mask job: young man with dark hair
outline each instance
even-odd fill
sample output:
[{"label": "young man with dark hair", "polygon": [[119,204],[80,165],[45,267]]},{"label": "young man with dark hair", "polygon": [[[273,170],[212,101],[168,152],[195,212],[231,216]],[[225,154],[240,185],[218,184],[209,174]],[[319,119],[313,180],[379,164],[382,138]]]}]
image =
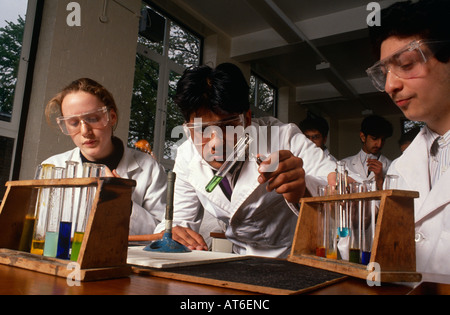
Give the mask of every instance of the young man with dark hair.
[{"label": "young man with dark hair", "polygon": [[362,147],[359,153],[353,156],[348,157],[342,160],[342,161],[346,162],[346,166],[349,171],[358,175],[363,180],[375,180],[378,189],[382,188],[385,175],[391,163],[391,160],[381,154],[386,139],[392,136],[393,130],[391,123],[381,116],[372,115],[365,118],[361,123],[360,136]]},{"label": "young man with dark hair", "polygon": [[330,153],[326,145],[329,130],[329,126],[327,121],[323,117],[317,116],[310,116],[300,122],[299,126],[304,135],[310,140],[323,150],[325,154],[335,161],[336,160]]},{"label": "young man with dark hair", "polygon": [[398,188],[408,190],[418,191],[420,195],[415,201],[416,262],[418,272],[450,275],[450,171],[450,105],[450,0],[423,0],[416,2],[407,1],[394,4],[381,12],[381,26],[369,28],[374,47],[381,60],[366,71],[378,89],[387,93],[408,119],[426,123],[409,147],[400,157],[393,162],[387,173],[399,176]]},{"label": "young man with dark hair", "polygon": [[[299,201],[307,188],[312,194],[316,193],[318,184],[326,184],[328,176],[334,174],[335,164],[318,148],[304,136],[295,124],[284,124],[272,117],[252,120],[249,103],[249,87],[240,69],[232,64],[226,63],[218,66],[214,69],[204,66],[186,70],[178,83],[175,102],[179,107],[186,121],[184,125],[188,138],[178,149],[174,169],[176,176],[174,199],[173,239],[193,249],[207,249],[203,238],[198,232],[205,210],[224,224],[226,237],[233,243],[234,253],[277,257],[286,257],[290,252],[298,215]],[[205,188],[221,166],[238,139],[247,131],[254,139],[246,155],[236,163],[215,189],[209,193]],[[161,223],[156,230],[160,231],[165,227]],[[255,159],[261,155],[263,161]]]}]

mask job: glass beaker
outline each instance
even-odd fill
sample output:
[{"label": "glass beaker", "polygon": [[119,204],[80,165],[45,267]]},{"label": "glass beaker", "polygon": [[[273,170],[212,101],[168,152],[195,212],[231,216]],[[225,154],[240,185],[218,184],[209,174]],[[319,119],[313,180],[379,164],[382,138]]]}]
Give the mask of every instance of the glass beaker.
[{"label": "glass beaker", "polygon": [[397,189],[398,176],[396,175],[387,175],[385,176],[384,185],[384,189],[387,190]]},{"label": "glass beaker", "polygon": [[[50,193],[50,188],[44,187],[39,189],[36,213],[32,239],[30,253],[39,255],[43,254],[45,239],[46,222],[49,205]],[[51,164],[43,164],[40,179],[51,179],[53,176],[55,166]]]},{"label": "glass beaker", "polygon": [[[72,220],[75,195],[78,188],[69,186],[64,188],[64,192],[63,205],[61,212],[61,218],[60,220],[57,253],[56,257],[63,259],[69,259],[72,230]],[[78,162],[74,161],[66,161],[66,167],[65,178],[76,178],[77,174]]]},{"label": "glass beaker", "polygon": [[[25,216],[24,223],[18,250],[23,251],[29,252],[31,250],[31,246],[33,234],[34,226],[36,218],[37,205],[37,201],[40,189],[38,188],[33,188],[31,194],[27,212]],[[36,168],[34,180],[41,179],[43,167],[40,163]]]},{"label": "glass beaker", "polygon": [[[74,261],[78,261],[78,257],[81,247],[87,223],[90,213],[92,207],[92,203],[95,196],[97,186],[82,186],[80,194],[80,200],[78,206],[77,218],[75,224],[75,228],[70,259],[70,260]],[[101,177],[105,175],[105,170],[106,166],[101,164],[87,163],[83,163],[83,177]]]},{"label": "glass beaker", "polygon": [[[59,231],[59,225],[62,205],[63,197],[63,187],[51,187],[50,190],[49,208],[48,208],[44,248],[43,255],[47,257],[56,257]],[[62,179],[64,176],[65,168],[61,167],[55,167],[54,172],[53,179]]]}]

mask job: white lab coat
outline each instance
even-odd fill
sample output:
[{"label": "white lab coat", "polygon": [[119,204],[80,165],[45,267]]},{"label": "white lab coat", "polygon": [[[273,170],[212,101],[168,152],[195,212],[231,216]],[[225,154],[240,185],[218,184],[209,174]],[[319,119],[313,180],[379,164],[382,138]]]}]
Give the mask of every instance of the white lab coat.
[{"label": "white lab coat", "polygon": [[425,138],[426,128],[423,128],[411,144],[399,158],[394,161],[388,171],[388,174],[394,174],[399,176],[398,189],[418,191],[421,196],[414,201],[415,208],[416,258],[416,267],[418,272],[450,275],[450,171],[445,172],[430,191],[430,182],[428,162],[428,150]]},{"label": "white lab coat", "polygon": [[[123,178],[136,180],[136,187],[133,188],[132,199],[133,206],[130,221],[130,235],[153,234],[155,228],[161,221],[165,212],[167,181],[167,176],[163,167],[158,163],[148,154],[132,149],[125,147],[123,156],[116,169],[117,173]],[[53,164],[56,166],[65,167],[65,162],[68,160],[76,161],[80,163],[78,167],[78,177],[82,177],[82,163],[80,155],[80,150],[77,146],[75,149],[53,156],[42,162]]]},{"label": "white lab coat", "polygon": [[[190,228],[198,232],[202,219],[204,209],[226,225],[225,235],[233,244],[233,251],[240,254],[280,257],[285,257],[289,254],[297,221],[298,210],[292,205],[287,203],[283,196],[273,191],[269,193],[266,189],[266,184],[262,185],[258,183],[258,165],[252,158],[244,162],[230,201],[226,197],[219,186],[210,193],[206,192],[205,187],[214,175],[210,166],[203,160],[191,141],[186,141],[179,147],[174,168],[176,175],[174,202],[174,224]],[[311,193],[316,193],[318,184],[326,184],[326,176],[335,171],[335,163],[324,154],[322,150],[306,138],[294,124],[283,124],[274,118],[253,119],[253,126],[279,126],[279,136],[272,139],[272,153],[282,149],[289,150],[295,155],[303,159],[307,185]],[[264,132],[259,138],[261,144],[268,140]],[[155,231],[160,231],[164,230],[164,225],[160,224]],[[280,146],[274,150],[274,144]],[[253,143],[259,143],[257,138]]]},{"label": "white lab coat", "polygon": [[[357,175],[359,179],[366,180],[370,180],[374,179],[375,175],[372,171],[369,175],[368,177],[367,172],[364,168],[361,162],[359,152],[358,154],[351,156],[348,157],[341,160],[342,161],[346,162],[346,167],[349,172],[350,173],[355,174]],[[386,175],[388,169],[391,163],[391,160],[382,155],[380,155],[379,160],[382,163],[383,167],[383,174]]]}]

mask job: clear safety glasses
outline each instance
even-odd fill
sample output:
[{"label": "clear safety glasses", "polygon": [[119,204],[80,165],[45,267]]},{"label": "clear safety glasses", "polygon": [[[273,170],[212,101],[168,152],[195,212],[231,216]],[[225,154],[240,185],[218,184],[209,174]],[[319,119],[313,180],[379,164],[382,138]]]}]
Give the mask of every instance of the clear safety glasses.
[{"label": "clear safety glasses", "polygon": [[445,41],[436,41],[416,40],[411,42],[407,45],[390,56],[383,59],[374,64],[374,65],[366,70],[366,72],[371,79],[375,87],[380,91],[385,91],[385,87],[388,73],[392,73],[397,77],[403,79],[410,79],[422,76],[425,72],[425,67],[424,65],[427,61],[427,55],[431,54],[429,50],[424,50],[422,46],[425,45],[441,43]]},{"label": "clear safety glasses", "polygon": [[62,132],[67,135],[72,135],[76,134],[80,132],[82,123],[87,124],[94,129],[102,129],[106,127],[110,119],[108,107],[104,106],[99,109],[77,115],[67,116],[63,116],[56,118],[56,120]]},{"label": "clear safety glasses", "polygon": [[193,123],[185,123],[183,126],[187,136],[197,145],[204,144],[208,142],[214,137],[218,137],[223,140],[228,132],[234,136],[237,127],[242,127],[242,133],[244,129],[244,115],[240,114],[223,120],[210,122],[203,122],[201,118],[195,118]]}]

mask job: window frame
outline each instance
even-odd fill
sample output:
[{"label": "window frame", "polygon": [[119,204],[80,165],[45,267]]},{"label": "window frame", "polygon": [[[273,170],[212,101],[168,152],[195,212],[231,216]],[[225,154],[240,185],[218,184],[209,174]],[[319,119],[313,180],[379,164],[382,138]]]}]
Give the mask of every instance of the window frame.
[{"label": "window frame", "polygon": [[[277,117],[278,111],[278,88],[274,85],[266,80],[255,72],[251,70],[251,77],[255,77],[255,89],[258,93],[258,88],[261,83],[265,84],[274,91],[273,100],[273,108],[272,113],[265,112],[261,111],[261,112],[266,114],[265,116],[269,115],[275,117]],[[255,111],[255,107],[257,110],[257,104],[259,103],[261,96],[257,93],[254,98],[254,102],[250,104],[251,109],[254,117],[261,117],[261,115],[257,115],[259,111]]]},{"label": "window frame", "polygon": [[21,162],[28,112],[30,101],[36,54],[37,50],[44,6],[44,0],[28,0],[26,12],[24,17],[25,21],[24,32],[22,40],[22,45],[16,83],[14,92],[13,107],[10,121],[0,121],[0,136],[11,138],[14,140],[13,150],[11,160],[9,180],[17,180],[20,174]]},{"label": "window frame", "polygon": [[182,75],[186,68],[170,59],[169,53],[170,39],[170,32],[172,23],[174,23],[196,37],[200,40],[199,60],[199,64],[202,64],[203,52],[204,38],[181,22],[175,19],[169,14],[150,1],[144,0],[143,4],[155,10],[166,18],[166,22],[163,49],[163,53],[159,54],[143,44],[137,42],[137,53],[159,64],[159,75],[156,102],[156,109],[154,127],[152,152],[155,158],[167,169],[172,169],[174,165],[174,160],[164,158],[164,154],[168,103],[169,99],[169,83],[171,71]]}]

